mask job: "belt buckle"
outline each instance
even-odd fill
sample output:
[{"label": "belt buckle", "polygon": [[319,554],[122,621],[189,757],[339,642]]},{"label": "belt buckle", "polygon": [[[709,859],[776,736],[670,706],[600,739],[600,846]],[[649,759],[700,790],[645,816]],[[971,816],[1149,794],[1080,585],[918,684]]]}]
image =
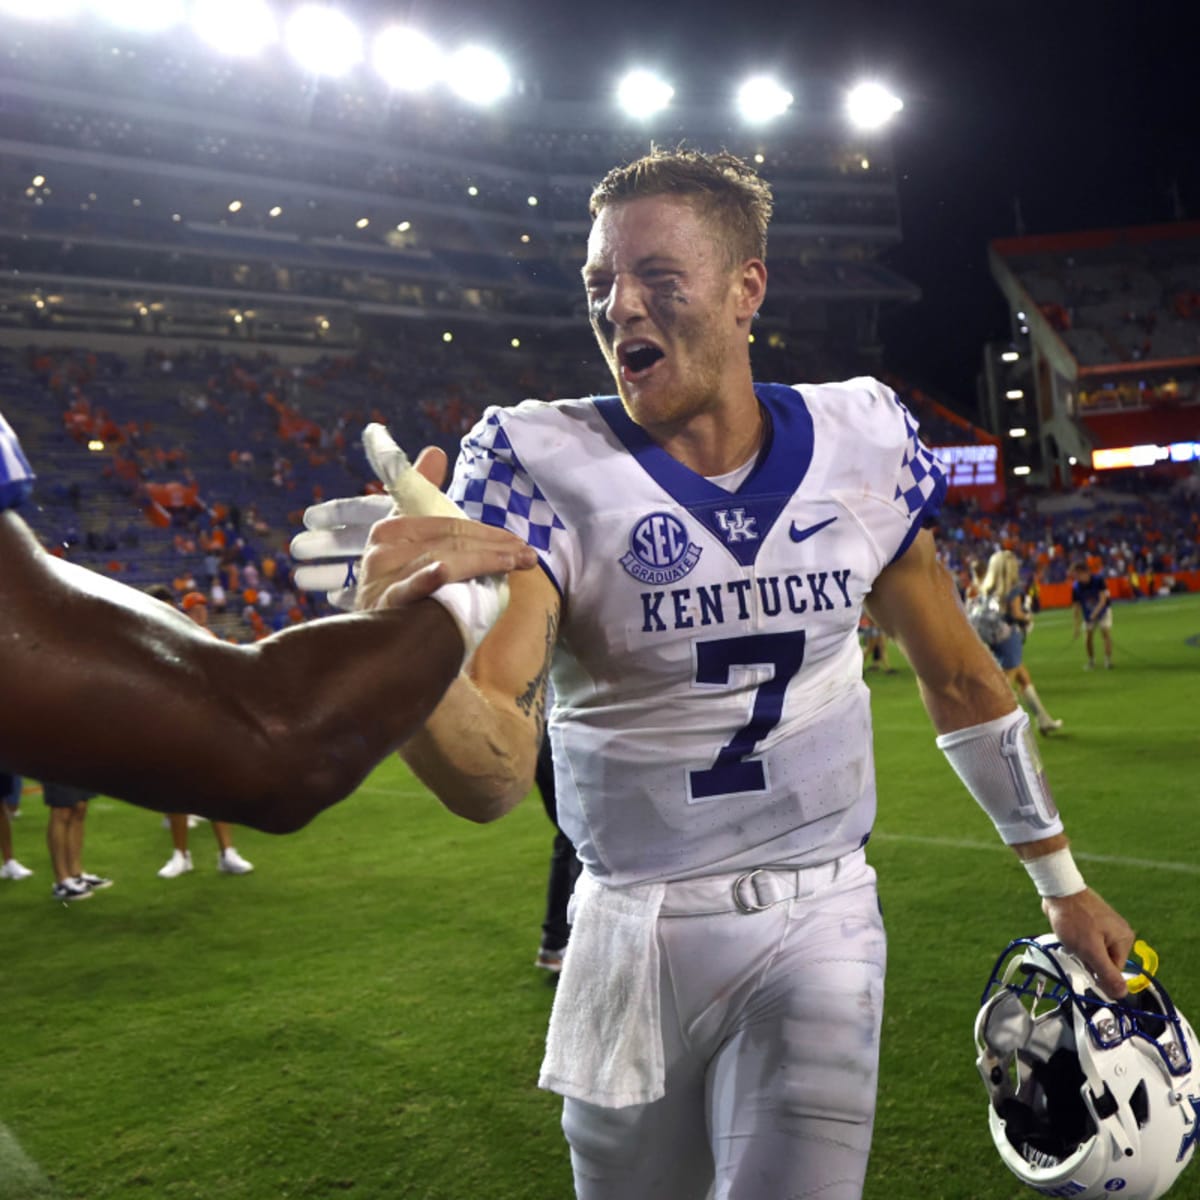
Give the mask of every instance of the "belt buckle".
[{"label": "belt buckle", "polygon": [[765,872],[760,868],[744,873],[735,880],[732,888],[733,898],[737,909],[747,914],[762,911],[771,906],[770,903],[763,903],[758,898],[757,890],[754,886],[754,879]]}]

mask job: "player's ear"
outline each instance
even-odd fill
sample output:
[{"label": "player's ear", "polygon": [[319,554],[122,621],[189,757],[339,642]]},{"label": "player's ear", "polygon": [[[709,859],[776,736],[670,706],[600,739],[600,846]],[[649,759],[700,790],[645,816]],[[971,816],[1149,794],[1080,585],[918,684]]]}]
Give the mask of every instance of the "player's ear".
[{"label": "player's ear", "polygon": [[738,281],[738,300],[737,307],[739,320],[749,322],[759,310],[765,298],[767,274],[765,263],[759,259],[748,259],[741,265]]}]

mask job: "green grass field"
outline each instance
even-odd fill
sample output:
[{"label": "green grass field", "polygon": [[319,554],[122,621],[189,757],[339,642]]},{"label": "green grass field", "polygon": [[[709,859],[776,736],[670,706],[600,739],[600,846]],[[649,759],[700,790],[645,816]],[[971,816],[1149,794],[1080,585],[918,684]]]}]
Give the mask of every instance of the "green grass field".
[{"label": "green grass field", "polygon": [[[196,873],[171,882],[156,878],[170,845],[157,816],[104,798],[92,802],[85,863],[117,883],[85,904],[52,904],[41,801],[30,796],[15,830],[17,856],[39,872],[30,882],[0,884],[5,934],[0,969],[0,1200],[346,1197],[374,1200],[567,1200],[572,1194],[556,1099],[534,1086],[552,991],[534,966],[551,834],[536,797],[496,826],[477,827],[448,816],[394,761],[380,768],[358,795],[294,837],[277,839],[242,831],[236,844],[258,867],[249,878],[218,877],[210,830],[192,831]],[[1012,936],[1044,931],[1033,888],[938,753],[908,670],[873,677],[880,814],[872,851],[891,940],[882,1081],[868,1200],[1008,1200],[1031,1195],[1007,1175],[987,1136],[984,1092],[973,1065],[972,1022],[992,960]],[[1200,735],[1200,598],[1187,596],[1117,609],[1117,670],[1085,674],[1067,613],[1043,614],[1026,651],[1040,694],[1067,728],[1042,746],[1048,771],[1088,880],[1131,919],[1161,954],[1161,976],[1186,1013],[1200,1019],[1200,950],[1195,917],[1200,886],[1200,824],[1194,811]],[[1170,1196],[1200,1198],[1200,1167],[1193,1165]]]}]

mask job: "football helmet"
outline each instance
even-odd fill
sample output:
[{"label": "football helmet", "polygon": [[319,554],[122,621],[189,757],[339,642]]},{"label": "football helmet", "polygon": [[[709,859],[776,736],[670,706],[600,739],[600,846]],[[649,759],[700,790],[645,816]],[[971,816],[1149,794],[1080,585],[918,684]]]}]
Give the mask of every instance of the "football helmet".
[{"label": "football helmet", "polygon": [[1200,1042],[1153,973],[1158,963],[1152,949],[1139,942],[1134,947],[1143,964],[1127,967],[1130,995],[1116,1002],[1102,993],[1083,963],[1050,934],[1014,940],[998,959],[984,991],[975,1026],[977,1064],[989,1095],[988,1121],[992,1138],[1005,1164],[1023,1182],[1045,1196],[1097,1200],[1153,1200],[1165,1194],[1195,1155],[1200,1136]]}]

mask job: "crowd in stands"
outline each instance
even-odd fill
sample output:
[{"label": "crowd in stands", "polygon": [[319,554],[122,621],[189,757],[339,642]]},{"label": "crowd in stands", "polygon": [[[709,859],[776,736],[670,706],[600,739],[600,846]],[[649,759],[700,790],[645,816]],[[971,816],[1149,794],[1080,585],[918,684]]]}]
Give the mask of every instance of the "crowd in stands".
[{"label": "crowd in stands", "polygon": [[[310,503],[375,488],[358,440],[362,426],[371,419],[386,422],[404,446],[442,445],[453,461],[460,438],[490,405],[561,394],[549,381],[571,378],[567,351],[549,351],[516,364],[486,355],[443,358],[401,338],[386,350],[287,366],[269,356],[239,357],[215,349],[148,353],[140,362],[84,351],[0,351],[0,385],[6,414],[23,437],[41,478],[31,522],[53,552],[140,586],[167,584],[178,599],[198,593],[205,597],[217,632],[236,641],[250,640],[329,611],[323,600],[295,591],[286,548]],[[1132,581],[1133,594],[1153,594],[1174,585],[1178,573],[1200,569],[1200,488],[1178,486],[1145,490],[1138,497],[1083,494],[1084,508],[1054,513],[1030,499],[1016,499],[994,514],[948,504],[940,522],[939,539],[947,566],[962,579],[999,548],[1014,550],[1038,583],[1064,582],[1071,562],[1085,556],[1101,572]],[[910,389],[906,395],[929,439],[963,441],[965,425],[945,421],[940,406]],[[595,363],[562,395],[606,390],[601,367]],[[799,368],[779,363],[788,351],[762,346],[759,357],[787,378]]]},{"label": "crowd in stands", "polygon": [[946,504],[936,530],[942,559],[964,589],[969,580],[972,563],[985,565],[990,555],[999,548],[1013,551],[1022,561],[1026,585],[1067,583],[1072,562],[1086,559],[1092,572],[1127,582],[1132,597],[1150,597],[1181,589],[1180,574],[1200,570],[1200,480],[1194,476],[1181,481],[1153,483],[1134,492],[1100,493],[1093,499],[1082,493],[1080,507],[1050,512],[1033,497],[1012,499],[1000,512],[984,514],[968,505]]},{"label": "crowd in stands", "polygon": [[1014,264],[1022,284],[1050,325],[1055,329],[1082,365],[1200,358],[1200,246],[1196,238],[1170,242],[1161,248],[1151,241],[1136,248],[1127,246],[1122,256],[1092,257],[1088,253],[1052,255],[1031,262]]}]

